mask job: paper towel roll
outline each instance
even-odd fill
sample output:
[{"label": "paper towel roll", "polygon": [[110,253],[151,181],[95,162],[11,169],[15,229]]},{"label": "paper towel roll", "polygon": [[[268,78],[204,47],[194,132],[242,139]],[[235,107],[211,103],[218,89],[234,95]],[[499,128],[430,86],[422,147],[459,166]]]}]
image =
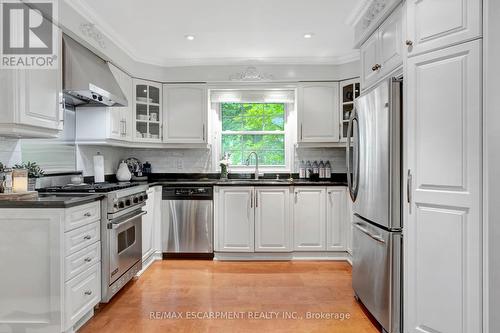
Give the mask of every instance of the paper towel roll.
[{"label": "paper towel roll", "polygon": [[94,173],[94,182],[96,183],[100,183],[105,181],[104,178],[104,157],[98,151],[97,155],[93,155]]}]

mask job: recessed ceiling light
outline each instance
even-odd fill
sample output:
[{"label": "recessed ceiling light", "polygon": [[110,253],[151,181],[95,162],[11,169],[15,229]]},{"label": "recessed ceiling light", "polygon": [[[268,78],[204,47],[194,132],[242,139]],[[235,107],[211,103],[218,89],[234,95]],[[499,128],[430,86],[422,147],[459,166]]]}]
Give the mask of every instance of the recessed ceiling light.
[{"label": "recessed ceiling light", "polygon": [[185,35],[185,38],[190,41],[193,41],[195,38],[195,36],[193,35]]},{"label": "recessed ceiling light", "polygon": [[306,33],[302,36],[306,39],[309,39],[313,37],[314,34],[312,33]]}]

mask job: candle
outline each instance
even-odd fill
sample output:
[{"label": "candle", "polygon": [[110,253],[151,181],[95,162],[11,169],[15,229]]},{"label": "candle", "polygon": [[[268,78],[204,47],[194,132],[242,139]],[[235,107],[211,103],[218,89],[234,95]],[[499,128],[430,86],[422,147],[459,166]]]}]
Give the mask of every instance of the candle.
[{"label": "candle", "polygon": [[16,193],[23,193],[28,191],[28,170],[24,169],[14,169],[12,173],[13,183],[13,192]]}]

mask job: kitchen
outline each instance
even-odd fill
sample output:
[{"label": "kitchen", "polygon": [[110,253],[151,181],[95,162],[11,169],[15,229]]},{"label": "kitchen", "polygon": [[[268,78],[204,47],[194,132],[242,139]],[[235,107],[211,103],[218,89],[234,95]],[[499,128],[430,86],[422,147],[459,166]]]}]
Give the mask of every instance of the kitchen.
[{"label": "kitchen", "polygon": [[270,331],[333,332],[497,332],[500,288],[496,215],[498,208],[499,125],[495,94],[500,48],[500,5],[491,0],[437,1],[366,0],[348,1],[230,1],[100,2],[95,0],[23,1],[1,1],[3,12],[0,127],[0,261],[5,270],[0,281],[0,332]]}]

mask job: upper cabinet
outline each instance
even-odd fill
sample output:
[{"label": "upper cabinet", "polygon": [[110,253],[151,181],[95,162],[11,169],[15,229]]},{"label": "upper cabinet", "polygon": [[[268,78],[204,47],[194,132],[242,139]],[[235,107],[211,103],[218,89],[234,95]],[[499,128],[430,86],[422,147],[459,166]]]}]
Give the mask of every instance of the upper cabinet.
[{"label": "upper cabinet", "polygon": [[361,55],[361,83],[362,89],[368,88],[394,70],[402,64],[402,7],[398,6],[395,10],[382,24],[361,47],[360,51]]},{"label": "upper cabinet", "polygon": [[339,92],[339,84],[336,82],[308,82],[300,85],[298,91],[298,142],[307,143],[336,142],[340,142],[339,129],[339,104],[338,100]]},{"label": "upper cabinet", "polygon": [[482,36],[482,0],[458,0],[452,1],[416,0],[406,1],[407,13],[406,43],[408,56],[411,56],[469,40]]},{"label": "upper cabinet", "polygon": [[164,140],[165,143],[207,143],[207,125],[208,107],[207,88],[205,84],[163,84],[163,108]]},{"label": "upper cabinet", "polygon": [[155,82],[135,79],[133,80],[134,88],[133,110],[134,124],[133,135],[134,141],[145,142],[162,142],[162,84]]},{"label": "upper cabinet", "polygon": [[132,114],[134,93],[133,92],[133,79],[129,75],[113,65],[109,64],[110,69],[126,98],[128,103],[126,107],[108,107],[109,127],[109,137],[115,139],[128,141],[132,140],[133,134],[133,118]]},{"label": "upper cabinet", "polygon": [[356,79],[348,80],[340,82],[340,121],[340,142],[346,142],[347,140],[348,125],[351,114],[354,107],[354,100],[359,97],[360,93],[360,85],[359,78]]},{"label": "upper cabinet", "polygon": [[[55,69],[1,69],[0,74],[0,99],[3,105],[0,109],[0,136],[9,136],[39,138],[57,137],[63,127],[64,109],[62,95],[62,63]],[[59,31],[59,45],[62,45],[61,35]],[[61,50],[59,46],[59,59],[61,59]]]}]

